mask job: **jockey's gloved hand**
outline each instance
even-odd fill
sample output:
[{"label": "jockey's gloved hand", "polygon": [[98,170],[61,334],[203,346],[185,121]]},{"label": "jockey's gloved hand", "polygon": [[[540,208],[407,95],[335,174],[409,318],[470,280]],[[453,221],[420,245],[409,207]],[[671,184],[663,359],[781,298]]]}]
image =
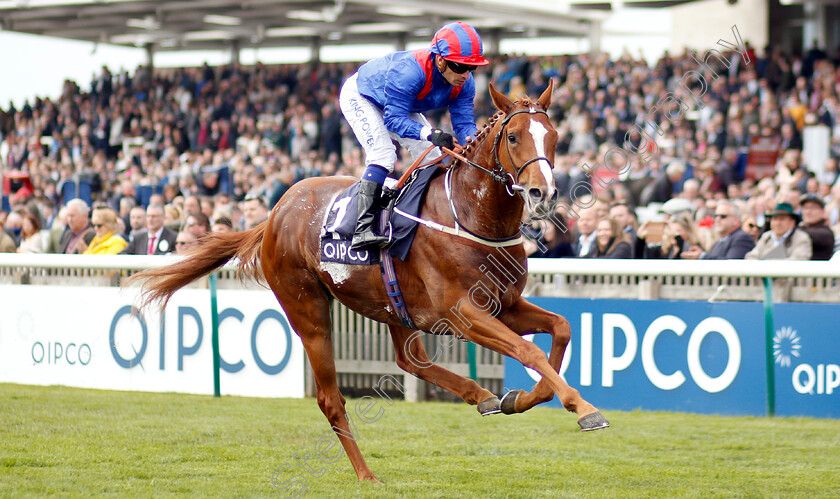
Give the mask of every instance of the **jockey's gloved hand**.
[{"label": "jockey's gloved hand", "polygon": [[436,146],[441,147],[445,147],[450,149],[454,149],[454,137],[450,134],[439,129],[433,129],[429,135],[428,138],[429,141]]}]

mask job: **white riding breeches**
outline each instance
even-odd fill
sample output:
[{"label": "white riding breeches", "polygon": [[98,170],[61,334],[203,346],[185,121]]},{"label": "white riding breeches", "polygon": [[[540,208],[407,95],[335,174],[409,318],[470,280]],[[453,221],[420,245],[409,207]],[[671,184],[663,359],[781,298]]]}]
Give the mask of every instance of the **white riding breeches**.
[{"label": "white riding breeches", "polygon": [[[396,140],[400,145],[407,149],[414,159],[420,156],[428,147],[432,145],[430,141],[404,138],[388,131],[385,125],[382,111],[373,103],[359,93],[356,81],[358,74],[353,74],[343,85],[340,92],[339,99],[341,110],[365,152],[365,165],[375,164],[383,167],[392,172],[397,159],[396,148],[391,140]],[[425,116],[419,113],[412,113],[407,116],[421,125],[425,128],[432,128]],[[442,155],[439,149],[435,147],[427,156],[427,160],[434,159]]]}]

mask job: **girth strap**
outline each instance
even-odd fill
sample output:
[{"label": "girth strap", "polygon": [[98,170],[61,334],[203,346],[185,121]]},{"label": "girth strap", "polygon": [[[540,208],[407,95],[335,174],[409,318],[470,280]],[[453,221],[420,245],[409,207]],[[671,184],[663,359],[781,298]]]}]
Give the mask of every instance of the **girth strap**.
[{"label": "girth strap", "polygon": [[[417,330],[416,326],[413,322],[405,304],[405,301],[401,291],[395,271],[392,258],[388,251],[387,246],[380,249],[380,264],[381,274],[387,295],[394,311],[406,328],[413,330]],[[390,216],[395,202],[392,198],[388,207],[381,213],[380,220],[380,233],[385,234],[386,230],[390,228]]]}]

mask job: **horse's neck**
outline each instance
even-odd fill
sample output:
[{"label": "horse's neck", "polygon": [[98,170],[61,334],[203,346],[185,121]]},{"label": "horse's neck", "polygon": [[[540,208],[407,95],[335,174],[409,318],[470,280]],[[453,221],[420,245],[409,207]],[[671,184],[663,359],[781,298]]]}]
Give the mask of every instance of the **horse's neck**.
[{"label": "horse's neck", "polygon": [[[519,195],[510,196],[507,192],[504,185],[496,181],[487,173],[466,164],[460,164],[454,170],[452,176],[452,195],[459,220],[464,227],[485,237],[498,238],[513,236],[519,230],[524,203]],[[493,170],[495,166],[492,149],[496,130],[484,136],[470,159],[489,170]]]}]

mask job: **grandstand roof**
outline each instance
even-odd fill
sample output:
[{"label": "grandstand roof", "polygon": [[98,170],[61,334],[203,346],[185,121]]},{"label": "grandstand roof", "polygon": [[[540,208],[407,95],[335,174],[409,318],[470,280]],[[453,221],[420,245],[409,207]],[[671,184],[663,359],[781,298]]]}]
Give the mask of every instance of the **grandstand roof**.
[{"label": "grandstand roof", "polygon": [[[293,47],[318,45],[409,42],[428,40],[435,29],[452,20],[464,20],[497,38],[511,38],[557,36],[585,36],[591,30],[591,24],[603,18],[602,10],[611,6],[609,1],[577,0],[574,4],[555,0],[532,0],[526,4],[499,0],[386,0],[22,0],[0,0],[0,29],[98,43],[148,47],[155,51],[212,50],[232,47]],[[624,5],[673,5],[687,0],[649,1],[640,2],[624,1]]]}]

